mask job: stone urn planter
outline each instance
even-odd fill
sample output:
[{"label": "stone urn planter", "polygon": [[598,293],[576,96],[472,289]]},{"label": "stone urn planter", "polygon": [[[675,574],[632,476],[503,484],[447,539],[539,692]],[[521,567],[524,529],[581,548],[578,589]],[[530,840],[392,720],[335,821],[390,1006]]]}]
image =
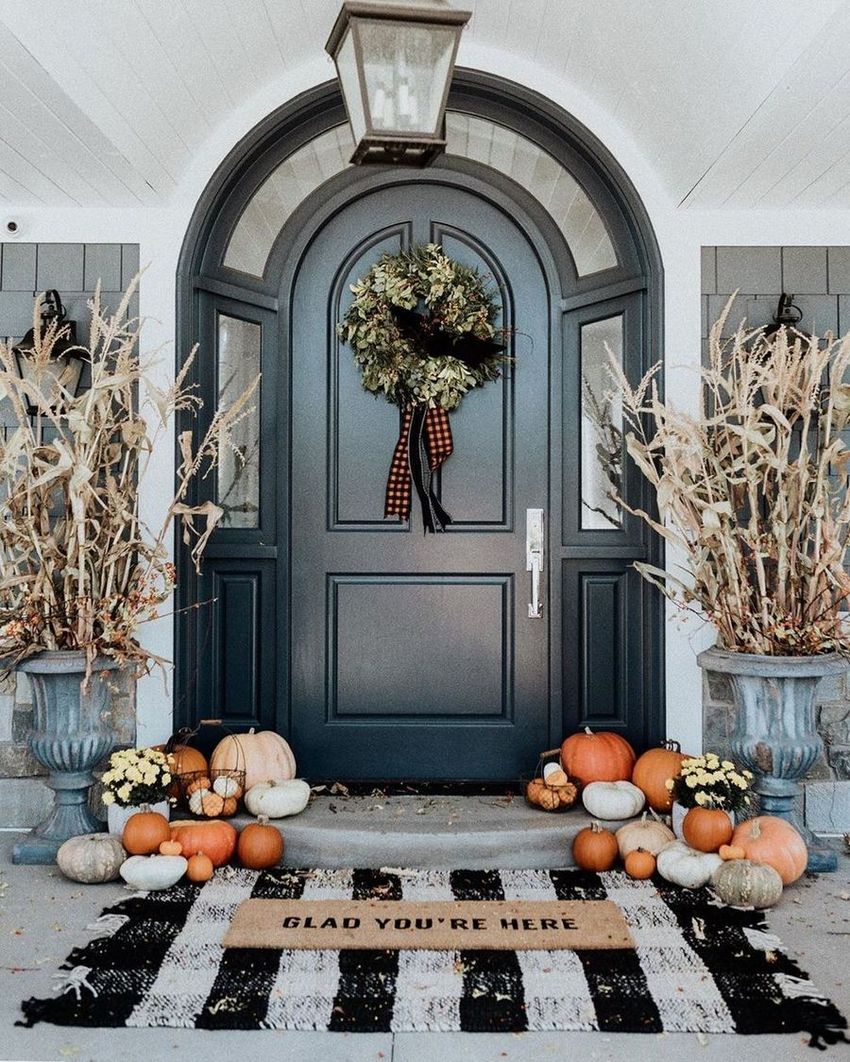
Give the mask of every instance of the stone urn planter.
[{"label": "stone urn planter", "polygon": [[45,783],[54,790],[54,805],[49,815],[25,839],[13,847],[13,863],[48,864],[55,862],[57,849],[70,837],[101,831],[104,825],[88,809],[89,791],[94,782],[92,770],[115,745],[115,734],[105,721],[112,703],[112,689],[107,672],[118,670],[120,664],[109,657],[96,659],[88,690],[82,688],[86,670],[85,654],[80,651],[58,651],[41,653],[17,664],[16,669],[28,675],[32,688],[36,724],[28,737],[28,745],[36,760],[49,770]]},{"label": "stone urn planter", "polygon": [[731,738],[731,750],[734,758],[755,773],[753,789],[758,798],[762,812],[787,819],[801,832],[809,848],[808,871],[835,871],[837,864],[835,851],[820,846],[809,830],[796,818],[795,803],[801,792],[800,782],[822,754],[823,743],[815,728],[815,696],[821,678],[848,670],[848,659],[837,653],[796,657],[784,657],[739,653],[713,648],[699,654],[698,663],[705,670],[728,674],[731,683],[737,712],[736,726]]}]

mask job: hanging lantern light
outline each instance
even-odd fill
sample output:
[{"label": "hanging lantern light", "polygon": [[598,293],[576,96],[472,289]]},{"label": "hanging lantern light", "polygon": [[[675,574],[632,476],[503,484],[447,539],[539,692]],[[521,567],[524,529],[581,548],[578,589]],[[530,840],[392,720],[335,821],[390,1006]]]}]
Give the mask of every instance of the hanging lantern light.
[{"label": "hanging lantern light", "polygon": [[[50,409],[61,413],[61,388],[75,397],[78,392],[85,362],[76,340],[76,322],[66,319],[65,310],[58,291],[51,290],[44,293],[39,323],[40,339],[44,337],[49,327],[55,322],[57,333],[49,360],[37,360],[35,328],[30,329],[20,343],[13,347],[18,373],[22,380],[36,385],[47,398]],[[44,411],[27,399],[27,411],[30,417]]]},{"label": "hanging lantern light", "polygon": [[444,0],[345,0],[325,47],[335,64],[356,147],[350,162],[357,164],[365,162],[426,165],[445,149],[445,111],[460,35],[472,12],[452,9]]}]

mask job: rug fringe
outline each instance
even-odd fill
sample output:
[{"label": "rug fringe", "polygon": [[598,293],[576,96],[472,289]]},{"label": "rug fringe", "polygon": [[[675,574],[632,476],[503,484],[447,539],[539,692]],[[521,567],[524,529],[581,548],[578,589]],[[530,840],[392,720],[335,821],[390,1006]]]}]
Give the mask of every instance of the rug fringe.
[{"label": "rug fringe", "polygon": [[822,1051],[827,1049],[828,1047],[842,1042],[850,1044],[850,1040],[847,1036],[846,1029],[835,1026],[825,1026],[815,1030],[808,1030],[810,1034],[809,1046]]}]

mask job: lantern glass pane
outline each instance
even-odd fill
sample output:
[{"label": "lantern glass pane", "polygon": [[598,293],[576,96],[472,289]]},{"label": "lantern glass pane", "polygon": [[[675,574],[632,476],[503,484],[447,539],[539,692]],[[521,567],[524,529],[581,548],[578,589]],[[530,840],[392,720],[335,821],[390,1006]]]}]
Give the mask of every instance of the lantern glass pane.
[{"label": "lantern glass pane", "polygon": [[50,409],[57,411],[61,410],[65,403],[63,391],[72,397],[77,393],[84,363],[79,359],[71,357],[62,357],[49,360],[37,368],[32,354],[19,350],[16,354],[19,374],[23,380],[32,384],[41,394],[43,401],[35,401],[32,395],[29,400],[31,407],[45,413]]},{"label": "lantern glass pane", "polygon": [[354,35],[350,25],[335,56],[335,61],[345,103],[355,141],[359,141],[366,132],[366,124],[364,106],[354,44]]},{"label": "lantern glass pane", "polygon": [[376,132],[423,133],[427,135],[439,135],[441,128],[441,107],[450,73],[457,31],[455,27],[365,19],[357,21],[367,94],[371,129]]}]

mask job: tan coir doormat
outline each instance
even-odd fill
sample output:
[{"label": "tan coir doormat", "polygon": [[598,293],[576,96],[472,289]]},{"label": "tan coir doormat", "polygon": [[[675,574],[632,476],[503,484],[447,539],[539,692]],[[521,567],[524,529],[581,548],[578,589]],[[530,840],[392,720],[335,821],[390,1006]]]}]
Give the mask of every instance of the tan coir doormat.
[{"label": "tan coir doormat", "polygon": [[620,908],[612,901],[386,901],[249,899],[240,903],[223,943],[225,947],[291,949],[416,949],[449,950],[622,949],[635,947]]}]

